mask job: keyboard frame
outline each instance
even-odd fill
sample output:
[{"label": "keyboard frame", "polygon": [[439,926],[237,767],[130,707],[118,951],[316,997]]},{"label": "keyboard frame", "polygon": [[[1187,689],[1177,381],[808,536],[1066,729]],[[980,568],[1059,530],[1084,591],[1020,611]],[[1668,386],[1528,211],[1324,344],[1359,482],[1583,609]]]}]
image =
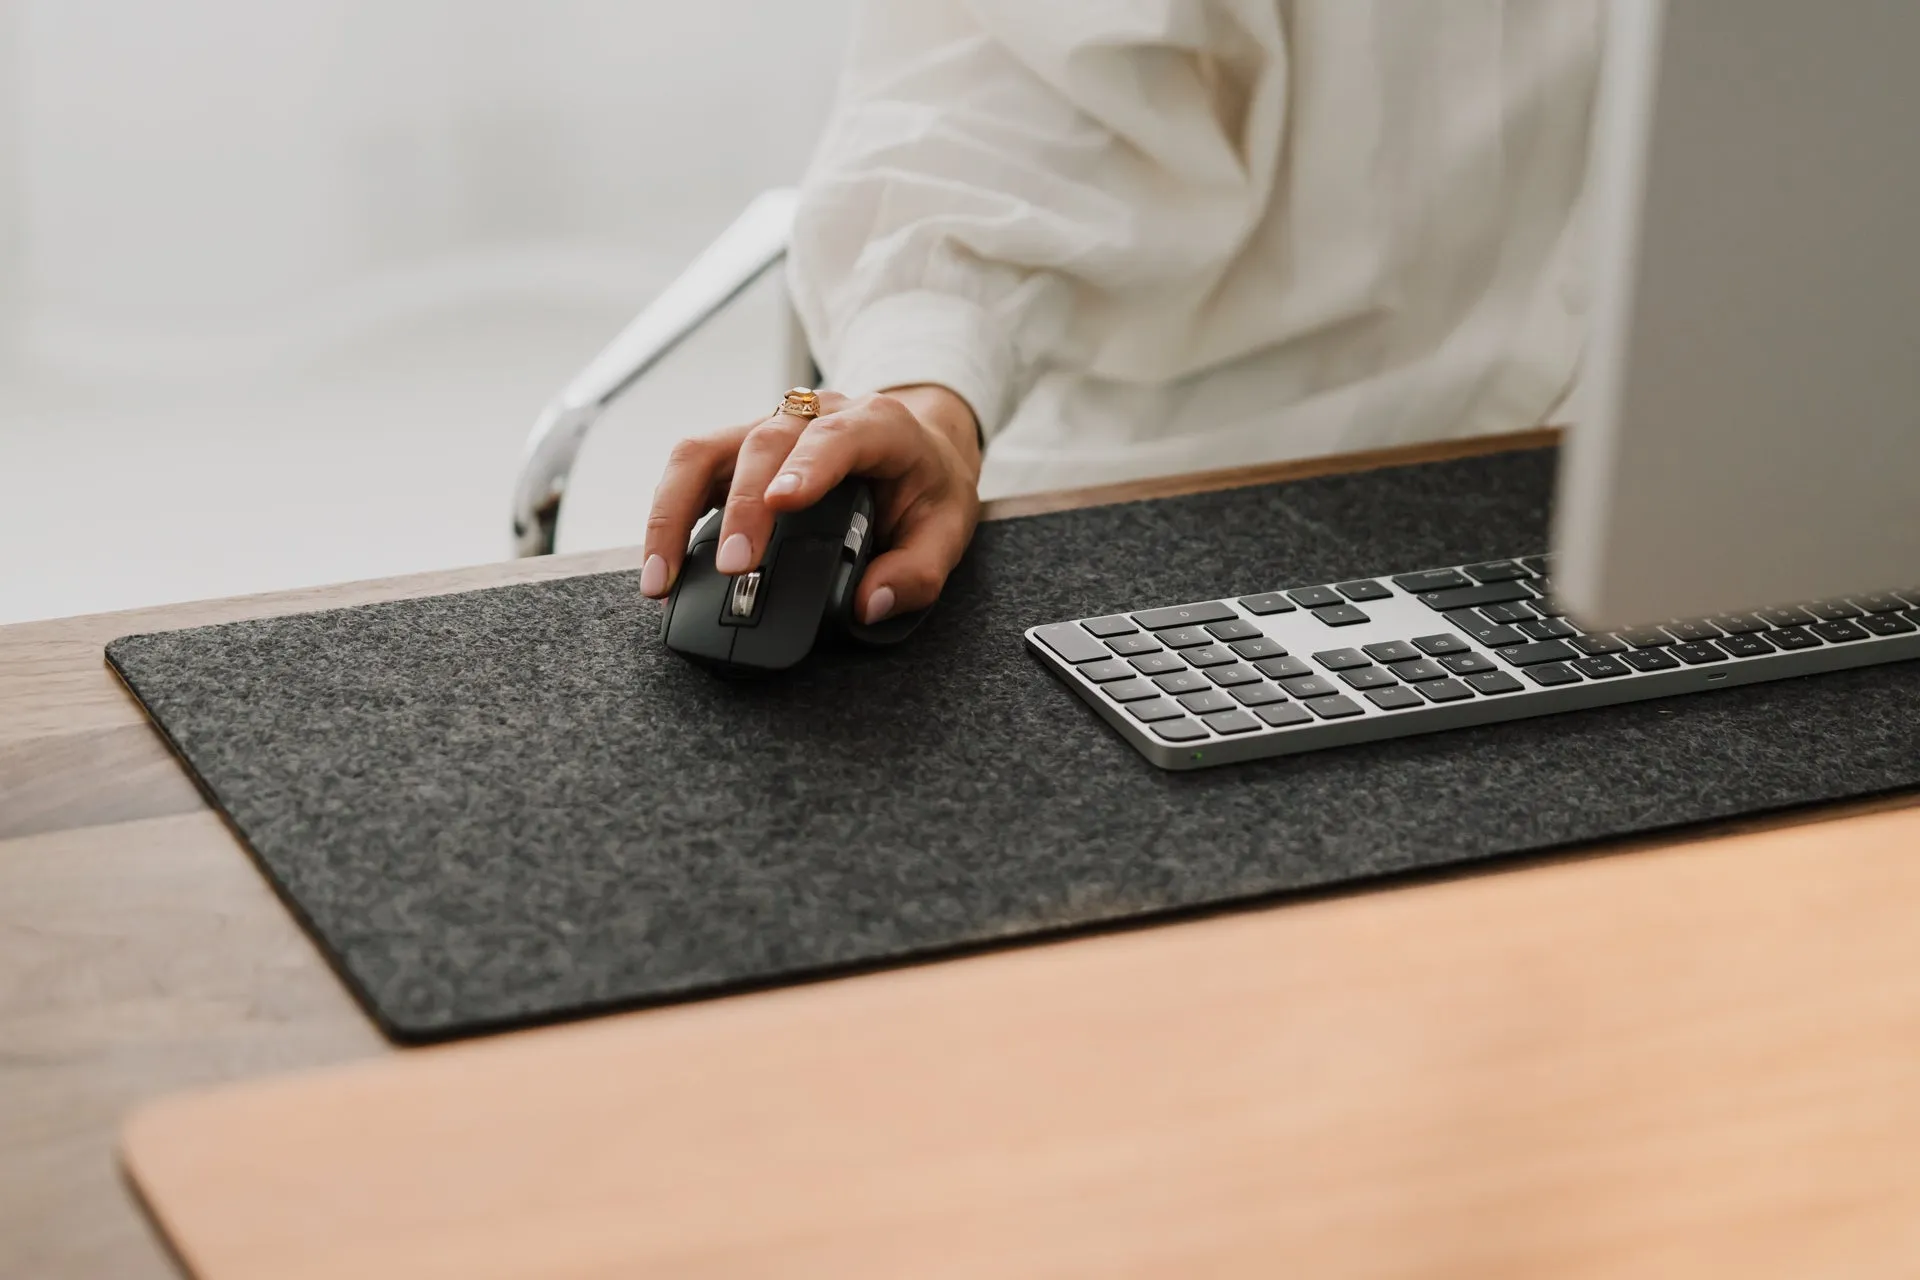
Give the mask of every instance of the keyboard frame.
[{"label": "keyboard frame", "polygon": [[[1260,616],[1242,607],[1239,596],[1174,604],[1222,603],[1331,681],[1362,710],[1362,715],[1280,728],[1267,726],[1235,735],[1218,735],[1195,716],[1186,717],[1207,730],[1207,738],[1175,743],[1157,737],[1151,726],[1135,719],[1038,637],[1044,623],[1023,632],[1029,650],[1153,765],[1169,771],[1188,770],[1458,728],[1502,722],[1920,658],[1920,632],[1851,641],[1664,671],[1644,672],[1553,687],[1532,685],[1523,668],[1514,667],[1383,575],[1374,579],[1393,593],[1389,599],[1360,603],[1370,622],[1342,627],[1327,626],[1306,610]],[[1468,646],[1523,682],[1523,690],[1497,695],[1474,694],[1471,700],[1384,711],[1312,659],[1312,653],[1445,632],[1460,637]],[[1129,615],[1160,605],[1123,611]]]}]

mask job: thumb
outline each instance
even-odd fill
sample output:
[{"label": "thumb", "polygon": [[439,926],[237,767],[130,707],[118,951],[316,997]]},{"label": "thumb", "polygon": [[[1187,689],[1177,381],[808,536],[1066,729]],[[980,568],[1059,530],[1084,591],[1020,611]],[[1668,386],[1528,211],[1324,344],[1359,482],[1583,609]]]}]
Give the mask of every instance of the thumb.
[{"label": "thumb", "polygon": [[934,603],[970,540],[974,522],[961,506],[942,506],[923,519],[896,528],[897,544],[871,562],[856,592],[855,615],[863,624],[871,625],[898,614],[920,610]]}]

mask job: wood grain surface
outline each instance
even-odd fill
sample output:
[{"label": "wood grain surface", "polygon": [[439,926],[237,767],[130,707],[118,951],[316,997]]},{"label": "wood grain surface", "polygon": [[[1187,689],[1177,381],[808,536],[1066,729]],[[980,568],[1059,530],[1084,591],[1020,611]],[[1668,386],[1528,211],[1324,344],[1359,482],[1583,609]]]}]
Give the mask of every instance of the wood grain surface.
[{"label": "wood grain surface", "polygon": [[1920,1265],[1920,813],[1911,810],[1233,915],[511,1036],[160,1103],[140,1111],[125,1136],[126,1161],[195,1273],[205,1280],[584,1277],[1461,1277],[1907,1276]]}]

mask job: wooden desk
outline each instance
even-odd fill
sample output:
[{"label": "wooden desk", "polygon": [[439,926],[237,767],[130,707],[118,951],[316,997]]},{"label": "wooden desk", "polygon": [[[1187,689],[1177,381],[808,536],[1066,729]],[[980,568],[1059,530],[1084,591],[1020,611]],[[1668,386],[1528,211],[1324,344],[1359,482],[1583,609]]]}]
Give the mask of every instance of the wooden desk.
[{"label": "wooden desk", "polygon": [[[216,816],[209,811],[101,660],[101,647],[115,635],[637,566],[632,550],[508,563],[383,581],[0,628],[0,1275],[166,1275],[169,1264],[116,1174],[115,1130],[135,1104],[183,1088],[388,1052]],[[993,516],[1544,444],[1550,432],[1490,441],[1469,441],[1007,502]],[[829,1000],[845,983],[790,994]]]},{"label": "wooden desk", "polygon": [[1134,1276],[1425,1278],[1912,1276],[1920,1257],[1920,809],[1247,912],[510,1036],[155,1104],[128,1127],[127,1161],[202,1280],[622,1280],[626,1277],[1042,1278]]}]

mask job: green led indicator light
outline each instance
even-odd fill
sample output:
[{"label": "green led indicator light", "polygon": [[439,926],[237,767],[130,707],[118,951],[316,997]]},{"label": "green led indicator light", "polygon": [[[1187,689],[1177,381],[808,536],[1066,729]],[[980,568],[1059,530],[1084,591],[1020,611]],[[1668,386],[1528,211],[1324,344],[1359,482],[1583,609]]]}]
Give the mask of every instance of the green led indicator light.
[{"label": "green led indicator light", "polygon": [[1191,754],[1191,760],[1196,761],[1196,762],[1202,760],[1204,753],[1201,751],[1196,751]]}]

